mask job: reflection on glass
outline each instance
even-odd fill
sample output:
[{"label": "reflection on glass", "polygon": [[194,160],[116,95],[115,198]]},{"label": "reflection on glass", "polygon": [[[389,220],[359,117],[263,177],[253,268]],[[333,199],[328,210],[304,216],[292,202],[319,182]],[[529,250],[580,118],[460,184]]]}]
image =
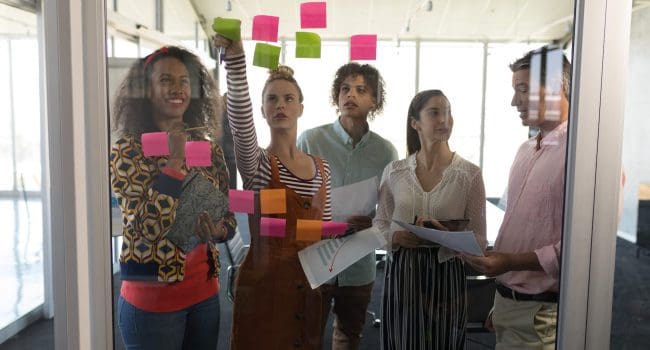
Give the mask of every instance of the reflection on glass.
[{"label": "reflection on glass", "polygon": [[[650,164],[648,156],[650,128],[648,93],[648,82],[650,78],[650,36],[648,36],[648,23],[650,23],[650,5],[636,0],[632,10],[630,34],[629,63],[627,70],[627,81],[622,150],[622,165],[624,173],[619,206],[619,220],[613,294],[610,349],[642,349],[648,346],[647,334],[650,323],[650,305],[647,296],[650,271]],[[616,206],[611,202],[612,211]],[[614,118],[619,116],[606,116]]]},{"label": "reflection on glass", "polygon": [[[349,60],[349,35],[379,33],[376,61],[365,62],[378,68],[386,82],[386,102],[383,110],[366,127],[394,145],[401,159],[406,155],[408,124],[400,122],[408,118],[409,103],[419,91],[434,89],[445,91],[453,108],[453,136],[449,141],[458,158],[462,157],[479,166],[490,202],[471,199],[471,204],[485,207],[486,239],[493,252],[473,263],[477,266],[444,281],[460,284],[467,277],[467,304],[458,303],[456,309],[441,307],[438,316],[452,309],[457,326],[485,330],[482,324],[494,302],[495,281],[524,297],[532,295],[545,306],[538,316],[547,318],[548,337],[543,340],[547,347],[553,347],[562,216],[563,210],[565,131],[568,106],[568,83],[562,51],[550,46],[530,56],[527,67],[511,71],[508,66],[530,50],[555,41],[566,48],[570,36],[573,1],[520,2],[506,6],[491,1],[477,6],[474,2],[455,1],[443,6],[410,6],[394,3],[386,5],[361,1],[350,3],[328,3],[328,28],[316,30],[322,39],[322,57],[318,59],[295,59],[295,31],[300,29],[298,16],[286,15],[299,10],[280,7],[277,3],[254,4],[246,0],[232,3],[228,11],[225,6],[195,2],[193,13],[187,3],[180,1],[162,1],[162,22],[155,25],[161,36],[148,37],[146,33],[135,33],[137,40],[118,42],[119,34],[114,34],[115,57],[141,57],[160,46],[158,39],[179,42],[196,51],[207,67],[215,67],[222,92],[226,90],[225,67],[208,58],[207,38],[213,34],[206,25],[215,17],[241,18],[251,103],[257,144],[267,146],[273,137],[262,112],[262,91],[268,76],[268,70],[251,65],[256,41],[249,40],[253,15],[281,13],[279,42],[271,44],[283,47],[280,62],[292,66],[305,96],[304,111],[298,122],[297,133],[335,122],[341,113],[341,105],[331,102],[331,86],[335,70]],[[381,313],[387,271],[394,267],[395,251],[388,249],[386,261],[380,253],[370,304],[358,307],[375,314],[376,323],[366,322],[363,326],[360,348],[382,349],[381,342],[393,336],[395,317]],[[509,267],[497,272],[485,270],[482,265],[503,254],[523,255],[523,266]],[[220,311],[225,330],[220,336],[219,349],[227,348],[233,317],[232,304],[227,300]],[[322,341],[328,349],[343,326],[334,313],[329,315]],[[454,217],[444,217],[434,204],[415,214],[436,219],[465,219],[469,213],[454,212]],[[436,342],[451,341],[466,337],[469,348],[478,338],[475,333],[451,332],[451,337],[437,336]],[[527,87],[515,91],[521,101],[513,101],[511,85],[513,74],[525,82]],[[275,314],[260,308],[250,313],[271,322],[279,321]],[[345,172],[332,171],[332,183],[343,183],[351,176]],[[433,335],[421,334],[412,341],[431,345]],[[127,14],[136,22],[150,22],[152,18],[149,12],[139,21],[136,12]],[[481,342],[493,346],[497,340],[494,334],[486,333]],[[473,218],[468,227],[479,233],[482,218]],[[350,157],[348,165],[353,172],[363,163]],[[519,176],[528,170],[527,166],[541,170],[524,179]],[[239,225],[242,236],[249,237],[248,225]],[[444,329],[451,324],[431,324],[431,329]],[[431,265],[444,264],[435,253]],[[413,197],[412,190],[404,189],[399,195]],[[540,241],[529,239],[533,231],[538,232]],[[220,280],[224,287],[235,272]],[[339,161],[333,156],[322,155],[333,164]],[[350,141],[353,153],[363,149]],[[508,335],[499,334],[499,342],[507,342]],[[355,303],[353,298],[341,297],[341,305],[346,300]],[[424,194],[435,197],[436,188]],[[229,255],[224,244],[221,257]],[[237,106],[234,113],[249,107]],[[368,155],[363,161],[372,161],[373,155]],[[527,271],[507,272],[509,268]],[[239,296],[239,309],[245,296]],[[224,258],[224,267],[232,263]]]}]

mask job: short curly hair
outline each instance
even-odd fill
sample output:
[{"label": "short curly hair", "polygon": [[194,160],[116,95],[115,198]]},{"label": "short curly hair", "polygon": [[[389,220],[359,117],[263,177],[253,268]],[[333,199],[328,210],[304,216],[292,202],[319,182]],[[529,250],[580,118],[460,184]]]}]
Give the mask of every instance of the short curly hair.
[{"label": "short curly hair", "polygon": [[144,133],[160,131],[153,121],[151,102],[148,95],[150,89],[154,63],[161,59],[170,57],[178,59],[186,66],[190,77],[191,95],[190,103],[183,116],[183,122],[189,127],[207,126],[207,130],[199,130],[191,132],[192,136],[199,138],[209,137],[216,139],[220,132],[221,108],[222,104],[219,92],[218,86],[207,69],[196,55],[183,48],[175,46],[165,46],[145,57],[137,60],[131,67],[126,77],[118,89],[112,111],[113,122],[112,127],[119,137],[127,136],[138,138]]},{"label": "short curly hair", "polygon": [[369,119],[373,120],[375,116],[383,110],[386,97],[384,80],[379,72],[375,67],[368,64],[360,64],[353,61],[342,66],[337,70],[331,89],[331,102],[333,106],[338,106],[338,102],[341,86],[346,78],[351,77],[362,76],[367,86],[371,89],[375,99],[375,108],[370,111]]}]

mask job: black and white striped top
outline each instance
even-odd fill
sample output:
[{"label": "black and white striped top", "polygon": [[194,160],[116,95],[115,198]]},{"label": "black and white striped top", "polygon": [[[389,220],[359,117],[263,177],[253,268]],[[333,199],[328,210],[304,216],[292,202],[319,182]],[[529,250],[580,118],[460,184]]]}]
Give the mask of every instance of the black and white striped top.
[{"label": "black and white striped top", "polygon": [[[267,188],[271,175],[271,169],[269,161],[269,156],[266,150],[259,146],[254,123],[252,105],[247,81],[245,56],[243,55],[232,57],[226,59],[227,82],[228,91],[227,96],[227,112],[235,146],[237,166],[241,174],[245,189],[257,190]],[[278,160],[280,181],[301,196],[310,197],[316,194],[324,181],[318,166],[316,166],[316,175],[311,179],[301,179],[295,175]],[[330,193],[331,189],[330,168],[328,163],[323,159],[324,164],[327,195],[326,203],[323,214],[323,220],[331,221],[331,202]]]}]

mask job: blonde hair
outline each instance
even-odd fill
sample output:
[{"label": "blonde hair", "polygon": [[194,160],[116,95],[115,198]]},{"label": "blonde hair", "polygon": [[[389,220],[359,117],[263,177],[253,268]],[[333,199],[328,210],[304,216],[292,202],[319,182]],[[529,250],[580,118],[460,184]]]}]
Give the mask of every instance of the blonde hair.
[{"label": "blonde hair", "polygon": [[288,66],[282,65],[278,65],[278,67],[269,71],[269,76],[266,81],[262,92],[262,96],[264,96],[267,88],[270,83],[277,80],[283,80],[287,81],[291,83],[295,86],[298,91],[299,97],[299,102],[302,103],[304,99],[301,89],[294,77],[294,70]]}]

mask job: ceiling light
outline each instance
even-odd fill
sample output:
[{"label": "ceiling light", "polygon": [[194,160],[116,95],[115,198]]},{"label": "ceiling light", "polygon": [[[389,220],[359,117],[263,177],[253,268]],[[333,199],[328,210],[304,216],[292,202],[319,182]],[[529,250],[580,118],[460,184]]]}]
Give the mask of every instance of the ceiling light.
[{"label": "ceiling light", "polygon": [[232,5],[231,0],[227,0],[226,3],[226,11],[230,12],[231,10],[232,12]]},{"label": "ceiling light", "polygon": [[426,4],[425,8],[427,12],[431,12],[433,9],[433,4],[432,0],[428,0]]}]

